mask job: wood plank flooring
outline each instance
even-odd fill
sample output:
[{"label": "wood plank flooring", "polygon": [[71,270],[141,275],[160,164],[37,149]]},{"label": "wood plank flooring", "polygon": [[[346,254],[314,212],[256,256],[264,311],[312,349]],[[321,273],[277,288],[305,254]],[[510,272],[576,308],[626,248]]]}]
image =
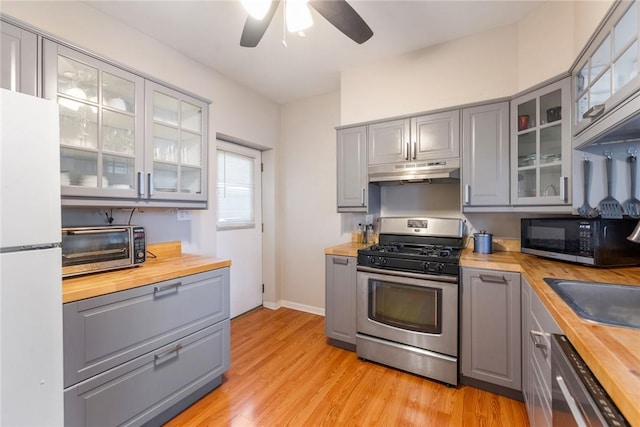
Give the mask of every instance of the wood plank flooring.
[{"label": "wood plank flooring", "polygon": [[362,362],[354,353],[329,345],[324,334],[324,317],[284,308],[273,311],[262,307],[231,321],[231,369],[224,375],[223,384],[169,422],[167,426],[419,426],[529,426],[524,403],[469,387],[449,388],[439,383],[370,362]]}]

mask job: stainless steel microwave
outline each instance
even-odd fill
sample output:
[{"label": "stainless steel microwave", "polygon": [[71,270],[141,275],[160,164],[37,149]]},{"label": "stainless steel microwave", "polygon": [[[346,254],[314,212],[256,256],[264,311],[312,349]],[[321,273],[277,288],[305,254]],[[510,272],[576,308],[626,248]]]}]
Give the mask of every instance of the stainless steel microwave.
[{"label": "stainless steel microwave", "polygon": [[62,229],[62,267],[63,277],[67,277],[96,272],[138,266],[146,261],[146,247],[145,230],[142,226],[125,226],[72,227]]},{"label": "stainless steel microwave", "polygon": [[640,265],[640,245],[627,240],[627,236],[632,233],[638,221],[634,219],[604,219],[600,218],[588,219],[577,217],[559,217],[555,218],[521,218],[521,252],[559,260],[594,266],[604,267]]}]

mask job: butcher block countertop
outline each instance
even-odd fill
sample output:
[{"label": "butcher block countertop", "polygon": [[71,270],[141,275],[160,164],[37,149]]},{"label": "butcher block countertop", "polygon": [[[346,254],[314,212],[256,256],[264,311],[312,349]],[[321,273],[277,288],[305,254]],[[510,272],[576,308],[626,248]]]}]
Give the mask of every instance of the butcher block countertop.
[{"label": "butcher block countertop", "polygon": [[185,276],[230,266],[232,261],[182,253],[180,241],[172,242],[153,244],[148,245],[148,251],[154,254],[157,258],[153,258],[147,254],[147,259],[143,266],[67,278],[62,280],[63,303],[67,303],[159,282]]},{"label": "butcher block countertop", "polygon": [[[460,261],[461,267],[479,268],[517,272],[521,273],[533,289],[566,335],[632,426],[640,427],[640,330],[628,328],[601,325],[581,318],[544,282],[544,278],[553,278],[640,286],[640,267],[626,268],[594,268],[557,261],[544,259],[519,252],[519,245],[511,245],[506,241],[504,246],[497,246],[508,250],[498,250],[491,254],[474,254],[472,245],[463,251]],[[358,248],[370,246],[366,244],[347,243],[324,249],[327,255],[357,256]],[[497,244],[494,240],[494,251]]]}]

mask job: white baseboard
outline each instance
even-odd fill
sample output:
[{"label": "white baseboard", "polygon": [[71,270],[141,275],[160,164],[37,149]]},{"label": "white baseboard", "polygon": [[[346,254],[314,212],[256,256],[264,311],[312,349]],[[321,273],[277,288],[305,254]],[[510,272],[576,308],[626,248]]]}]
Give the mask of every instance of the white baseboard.
[{"label": "white baseboard", "polygon": [[276,303],[270,302],[263,302],[263,306],[269,309],[276,310],[282,307],[284,307],[300,311],[318,315],[325,316],[325,309],[317,307],[301,304],[289,301],[282,300]]}]

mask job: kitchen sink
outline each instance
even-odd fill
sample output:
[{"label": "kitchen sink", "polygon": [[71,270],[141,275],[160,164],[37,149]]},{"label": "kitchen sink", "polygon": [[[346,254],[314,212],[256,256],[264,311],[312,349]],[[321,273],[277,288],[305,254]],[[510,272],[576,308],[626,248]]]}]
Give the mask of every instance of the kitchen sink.
[{"label": "kitchen sink", "polygon": [[593,282],[544,278],[545,282],[580,316],[598,323],[640,329],[640,286],[623,285]]}]

